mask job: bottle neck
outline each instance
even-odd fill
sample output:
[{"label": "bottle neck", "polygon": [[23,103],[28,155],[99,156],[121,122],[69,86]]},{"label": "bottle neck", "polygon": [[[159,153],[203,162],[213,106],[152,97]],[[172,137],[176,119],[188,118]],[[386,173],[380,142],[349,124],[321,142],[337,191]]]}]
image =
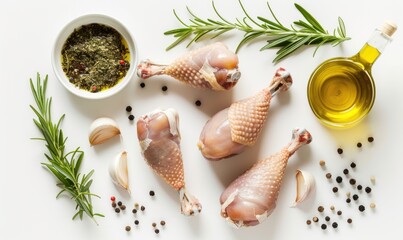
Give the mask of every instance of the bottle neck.
[{"label": "bottle neck", "polygon": [[377,29],[372,36],[362,48],[353,58],[357,61],[361,63],[365,66],[365,68],[369,70],[380,55],[384,50],[386,46],[390,43],[392,39],[381,31]]}]

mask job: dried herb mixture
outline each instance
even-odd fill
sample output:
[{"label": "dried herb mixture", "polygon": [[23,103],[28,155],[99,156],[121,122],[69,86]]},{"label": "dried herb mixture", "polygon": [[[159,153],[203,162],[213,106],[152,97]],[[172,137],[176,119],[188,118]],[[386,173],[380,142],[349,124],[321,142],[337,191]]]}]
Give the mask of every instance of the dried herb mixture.
[{"label": "dried herb mixture", "polygon": [[125,76],[130,66],[129,62],[130,58],[129,51],[122,36],[114,29],[108,26],[94,23],[92,24],[84,25],[77,29],[69,36],[64,45],[62,51],[62,67],[70,82],[82,89],[92,92],[97,92],[114,86]]}]

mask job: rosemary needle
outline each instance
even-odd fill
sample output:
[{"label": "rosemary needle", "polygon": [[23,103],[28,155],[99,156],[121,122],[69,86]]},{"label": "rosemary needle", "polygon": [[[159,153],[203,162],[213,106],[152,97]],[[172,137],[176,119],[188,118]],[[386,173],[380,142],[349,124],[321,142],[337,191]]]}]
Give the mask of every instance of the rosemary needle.
[{"label": "rosemary needle", "polygon": [[35,124],[43,135],[43,138],[35,138],[35,139],[44,141],[49,152],[44,155],[48,161],[42,163],[60,182],[56,185],[62,189],[56,196],[58,198],[62,193],[67,192],[75,202],[77,213],[73,216],[73,220],[78,216],[82,219],[84,213],[87,215],[96,223],[95,216],[104,217],[99,213],[94,213],[92,203],[91,196],[100,197],[90,192],[90,187],[93,181],[91,177],[95,170],[91,170],[88,174],[81,174],[79,171],[85,153],[78,148],[65,154],[65,145],[67,138],[59,127],[65,115],[61,116],[57,123],[53,123],[51,116],[51,109],[52,97],[46,97],[46,92],[48,77],[47,75],[42,83],[39,73],[38,72],[36,86],[30,78],[30,84],[37,108],[31,105],[30,106],[38,118],[33,120]]},{"label": "rosemary needle", "polygon": [[218,11],[213,1],[212,6],[219,20],[208,19],[204,20],[196,15],[188,8],[187,9],[191,17],[189,24],[185,23],[177,14],[174,9],[173,12],[178,21],[184,26],[164,32],[165,35],[172,35],[177,39],[166,49],[169,50],[189,38],[191,39],[187,46],[202,39],[202,37],[207,37],[213,39],[231,30],[237,30],[245,33],[237,47],[236,52],[245,44],[259,37],[267,37],[267,44],[263,46],[260,50],[279,48],[273,61],[274,63],[278,62],[294,52],[301,47],[305,45],[316,45],[315,54],[318,48],[324,44],[329,44],[336,46],[342,42],[350,39],[346,34],[346,29],[343,21],[339,16],[338,21],[339,26],[334,30],[332,35],[322,27],[322,26],[309,12],[299,5],[295,4],[296,9],[302,14],[306,21],[302,20],[294,21],[292,27],[285,27],[278,19],[267,2],[267,5],[271,15],[274,19],[274,21],[259,16],[254,20],[247,12],[241,1],[238,1],[245,15],[241,20],[237,18],[234,23],[224,18]]}]

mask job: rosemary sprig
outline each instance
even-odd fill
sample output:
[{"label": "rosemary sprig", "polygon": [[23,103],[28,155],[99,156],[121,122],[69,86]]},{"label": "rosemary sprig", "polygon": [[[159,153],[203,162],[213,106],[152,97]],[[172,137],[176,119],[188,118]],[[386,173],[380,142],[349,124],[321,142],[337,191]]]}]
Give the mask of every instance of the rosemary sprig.
[{"label": "rosemary sprig", "polygon": [[339,16],[338,21],[339,26],[334,30],[332,34],[325,30],[322,26],[309,12],[295,2],[295,6],[305,19],[296,21],[289,27],[284,26],[277,18],[268,2],[267,4],[268,8],[274,21],[258,16],[257,19],[252,18],[247,12],[241,1],[238,1],[245,15],[242,19],[236,18],[235,23],[231,22],[223,17],[217,9],[213,0],[212,5],[214,11],[219,19],[215,20],[209,18],[204,20],[196,15],[187,7],[187,10],[191,17],[189,24],[185,23],[178,15],[174,9],[173,12],[178,21],[184,26],[164,32],[165,35],[172,35],[177,39],[165,50],[169,50],[176,46],[190,37],[191,39],[187,47],[205,37],[213,39],[231,30],[237,30],[245,33],[237,47],[236,52],[245,44],[259,37],[267,37],[267,44],[260,49],[260,51],[273,48],[281,48],[276,52],[276,56],[273,61],[275,63],[283,59],[304,45],[315,45],[317,46],[313,54],[314,55],[319,47],[326,43],[335,46],[346,40],[351,40],[346,35],[346,29],[343,21]]},{"label": "rosemary sprig", "polygon": [[76,214],[72,217],[73,221],[78,216],[82,219],[84,213],[90,217],[96,224],[95,216],[103,217],[103,215],[98,213],[94,213],[91,196],[100,197],[90,192],[90,187],[93,181],[91,178],[95,170],[91,170],[88,174],[81,175],[79,171],[85,153],[78,148],[65,154],[65,144],[68,139],[64,135],[60,125],[65,116],[64,113],[56,123],[52,122],[51,109],[52,97],[46,97],[46,92],[48,77],[47,75],[42,83],[39,73],[38,72],[36,86],[30,78],[30,86],[36,103],[36,107],[29,105],[36,115],[38,119],[32,119],[42,134],[44,138],[35,138],[33,139],[45,141],[48,152],[44,154],[48,161],[41,164],[46,167],[60,182],[56,185],[62,189],[56,196],[57,199],[62,193],[67,192],[76,203]]}]

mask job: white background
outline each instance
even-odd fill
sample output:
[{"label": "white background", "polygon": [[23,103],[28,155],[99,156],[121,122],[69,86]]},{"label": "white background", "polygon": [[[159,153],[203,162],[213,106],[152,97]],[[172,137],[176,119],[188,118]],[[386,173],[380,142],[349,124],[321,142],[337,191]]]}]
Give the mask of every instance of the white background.
[{"label": "white background", "polygon": [[[97,101],[84,100],[70,94],[57,80],[51,68],[50,53],[57,34],[72,19],[88,13],[100,13],[110,15],[125,24],[137,42],[140,59],[149,58],[157,62],[168,63],[186,51],[185,43],[166,53],[165,48],[175,39],[163,35],[163,31],[180,27],[171,10],[176,9],[182,18],[187,19],[186,5],[203,18],[210,17],[215,18],[210,1],[125,0],[51,1],[36,0],[32,1],[1,1],[0,6],[1,145],[0,190],[0,239],[231,239],[323,239],[376,239],[381,237],[401,239],[403,205],[401,143],[403,115],[401,104],[403,100],[402,87],[403,53],[401,31],[397,31],[392,42],[372,68],[377,87],[377,98],[371,113],[359,126],[346,130],[331,130],[321,125],[314,117],[307,102],[306,87],[310,74],[318,64],[331,57],[352,55],[358,51],[375,29],[388,19],[394,20],[398,25],[403,25],[402,2],[397,0],[337,0],[301,0],[297,2],[309,11],[331,32],[337,25],[337,17],[341,16],[345,21],[348,35],[353,39],[337,47],[323,46],[313,58],[314,47],[306,47],[277,65],[271,64],[275,50],[259,52],[259,48],[266,42],[262,39],[242,48],[239,55],[242,78],[233,90],[223,93],[193,89],[170,78],[162,77],[147,80],[145,90],[139,87],[139,80],[136,76],[121,93],[108,99]],[[53,116],[67,115],[62,127],[67,137],[69,150],[81,145],[86,154],[82,169],[83,173],[95,169],[92,191],[103,198],[93,200],[95,210],[107,216],[98,220],[99,227],[88,219],[72,221],[75,205],[66,197],[55,199],[58,190],[54,177],[40,165],[45,149],[42,142],[29,140],[40,135],[31,120],[34,116],[29,107],[33,100],[29,86],[29,78],[35,78],[37,73],[49,74],[48,95],[53,96]],[[220,216],[219,196],[227,185],[254,162],[277,151],[289,141],[292,129],[297,126],[306,128],[313,134],[313,142],[299,151],[290,159],[276,209],[267,221],[256,227],[237,230],[229,226]],[[196,146],[199,134],[205,122],[216,112],[227,106],[233,101],[247,97],[268,85],[276,69],[281,66],[291,71],[294,83],[289,92],[277,96],[273,99],[267,123],[257,144],[240,155],[220,162],[209,162],[202,157]],[[145,163],[140,154],[134,123],[129,121],[124,108],[130,104],[136,117],[156,108],[175,107],[179,113],[186,181],[189,189],[203,204],[202,215],[188,218],[180,215],[177,193],[156,176]],[[359,201],[368,207],[364,214],[359,213],[356,202],[348,206],[345,202],[345,192],[355,192],[346,182],[335,197],[331,190],[335,183],[327,181],[324,176],[327,171],[337,177],[352,160],[358,164],[352,175],[364,186],[369,185],[369,176],[376,175],[376,184],[370,197],[363,192]],[[104,116],[114,118],[122,129],[122,141],[117,138],[97,147],[90,147],[88,141],[88,128],[93,120]],[[108,174],[107,166],[123,148],[129,153],[131,197],[114,186]],[[295,169],[303,169],[315,175],[317,186],[315,194],[297,208],[288,208],[295,197]],[[290,1],[271,0],[271,4],[279,19],[287,25],[301,17]],[[216,4],[221,13],[230,20],[243,15],[236,0],[217,0]],[[316,215],[322,219],[327,215],[339,223],[339,228],[322,231],[318,225],[307,226],[304,221]],[[252,16],[270,16],[264,0],[243,2]],[[115,195],[129,207],[125,214],[116,215],[110,205],[110,195]],[[140,226],[136,229],[133,224],[134,218],[130,211],[135,201],[147,207],[145,214],[139,214]],[[242,37],[241,33],[234,32],[221,39],[233,50]],[[151,223],[163,219],[168,223],[158,236],[153,233]],[[330,204],[343,211],[342,217],[338,217],[329,211]],[[319,204],[325,206],[327,214],[321,215],[316,210]],[[327,170],[322,170],[318,163],[320,159],[326,160]],[[335,152],[339,146],[345,150],[342,158]],[[157,194],[152,200],[147,194],[152,188]],[[371,201],[377,204],[376,210],[370,210],[368,206]],[[199,109],[193,104],[199,98],[203,104]],[[374,136],[376,142],[368,144],[367,136]],[[123,231],[126,224],[133,227],[130,233]],[[352,226],[345,223],[348,216],[354,220]],[[361,151],[355,146],[360,140],[364,144]],[[169,88],[165,94],[160,89],[164,84]],[[203,46],[210,41],[204,41],[191,47]]]}]

